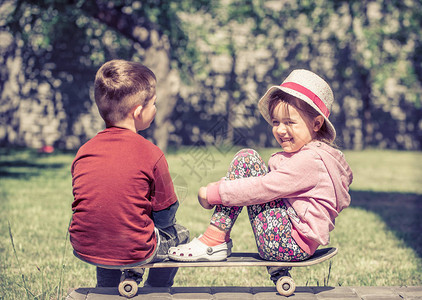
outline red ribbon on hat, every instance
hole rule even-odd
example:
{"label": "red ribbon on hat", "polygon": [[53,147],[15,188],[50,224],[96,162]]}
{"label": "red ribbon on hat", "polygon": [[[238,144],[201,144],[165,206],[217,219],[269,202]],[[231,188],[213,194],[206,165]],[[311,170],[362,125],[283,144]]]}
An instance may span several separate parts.
{"label": "red ribbon on hat", "polygon": [[299,84],[292,82],[287,82],[280,85],[283,87],[285,87],[296,91],[303,94],[313,101],[313,102],[321,111],[327,118],[329,117],[330,113],[324,102],[315,94],[313,92]]}

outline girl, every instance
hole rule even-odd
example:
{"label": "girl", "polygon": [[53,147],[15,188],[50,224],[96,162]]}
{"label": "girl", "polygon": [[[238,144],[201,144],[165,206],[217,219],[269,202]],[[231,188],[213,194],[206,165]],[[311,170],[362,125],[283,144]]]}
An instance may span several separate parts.
{"label": "girl", "polygon": [[264,259],[276,261],[298,261],[307,259],[313,254],[319,245],[327,245],[329,241],[329,232],[334,229],[334,220],[342,210],[350,205],[349,185],[352,181],[352,172],[342,153],[331,146],[336,136],[336,131],[328,118],[334,98],[330,86],[321,78],[308,70],[294,70],[281,85],[271,87],[259,101],[258,107],[265,120],[272,125],[273,135],[284,151],[273,154],[268,163],[268,170],[261,158],[254,150],[248,149],[237,152],[224,179],[200,188],[198,195],[199,202],[206,209],[216,207],[210,223],[204,234],[187,244],[170,248],[169,257],[174,260],[185,261],[217,261],[226,259],[231,252],[232,244],[230,237],[230,231],[243,206],[247,206],[249,217],[255,237],[259,255]]}

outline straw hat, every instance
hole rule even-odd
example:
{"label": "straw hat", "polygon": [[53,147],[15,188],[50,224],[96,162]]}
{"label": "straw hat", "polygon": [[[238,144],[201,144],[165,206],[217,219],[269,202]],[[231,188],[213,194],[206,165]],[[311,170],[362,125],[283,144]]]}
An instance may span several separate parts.
{"label": "straw hat", "polygon": [[334,98],[333,93],[327,82],[313,72],[306,70],[300,69],[292,71],[280,86],[273,86],[269,88],[263,97],[259,100],[258,107],[262,115],[267,122],[272,125],[271,117],[269,111],[269,102],[271,94],[276,90],[280,90],[306,102],[324,117],[332,142],[336,136],[336,132],[334,127],[328,118]]}

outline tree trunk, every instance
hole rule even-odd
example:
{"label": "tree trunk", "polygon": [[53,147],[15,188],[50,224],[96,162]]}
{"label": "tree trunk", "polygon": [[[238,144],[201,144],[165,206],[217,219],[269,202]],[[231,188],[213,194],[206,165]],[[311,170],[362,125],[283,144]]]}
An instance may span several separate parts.
{"label": "tree trunk", "polygon": [[145,17],[140,18],[135,15],[128,15],[114,8],[110,8],[105,5],[99,5],[97,2],[95,9],[89,8],[91,15],[103,23],[115,29],[134,42],[139,44],[146,52],[142,54],[143,58],[142,63],[151,69],[155,74],[157,78],[157,114],[154,123],[154,131],[152,135],[155,143],[165,152],[168,146],[170,123],[170,117],[176,104],[180,86],[180,76],[176,70],[171,69],[170,43],[167,35],[161,34],[154,24]]}

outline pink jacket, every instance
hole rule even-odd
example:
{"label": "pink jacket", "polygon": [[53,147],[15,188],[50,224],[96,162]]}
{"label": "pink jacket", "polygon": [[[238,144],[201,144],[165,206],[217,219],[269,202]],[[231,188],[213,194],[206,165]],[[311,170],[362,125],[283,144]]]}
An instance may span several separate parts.
{"label": "pink jacket", "polygon": [[222,204],[226,206],[245,206],[265,203],[278,198],[284,198],[287,206],[295,209],[297,215],[288,210],[292,224],[292,236],[298,245],[309,254],[313,254],[319,245],[327,245],[329,241],[329,232],[334,229],[334,221],[340,212],[350,204],[349,186],[352,182],[353,174],[342,153],[327,144],[318,141],[314,141],[304,146],[300,151],[293,153],[280,152],[273,154],[268,163],[269,173],[263,176],[246,178],[229,181],[222,180],[216,185],[209,185],[207,191],[207,198],[210,204]]}

